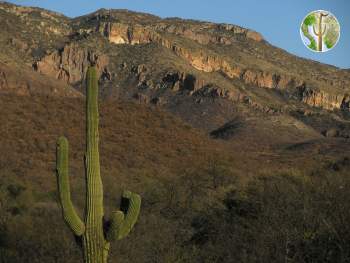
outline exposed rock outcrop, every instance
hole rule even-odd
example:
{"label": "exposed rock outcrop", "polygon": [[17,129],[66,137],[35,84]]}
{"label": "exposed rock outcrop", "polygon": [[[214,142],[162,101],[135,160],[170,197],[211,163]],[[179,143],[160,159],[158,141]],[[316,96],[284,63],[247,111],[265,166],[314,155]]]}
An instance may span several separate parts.
{"label": "exposed rock outcrop", "polygon": [[[233,65],[217,54],[207,54],[203,52],[193,52],[173,42],[149,26],[135,25],[128,25],[120,23],[113,23],[107,22],[105,23],[100,23],[97,30],[110,40],[110,42],[117,44],[143,44],[155,42],[171,50],[184,59],[191,65],[198,70],[206,72],[210,72],[221,71],[231,78],[240,78],[246,83],[260,87],[273,88],[286,88],[290,86],[297,86],[301,84],[301,82],[292,77],[281,75],[274,73],[257,71],[252,69],[247,69],[234,65]],[[177,27],[164,27],[170,32],[174,32],[195,39],[194,35],[196,35],[193,31],[186,29],[181,30]],[[237,27],[225,25],[230,30],[236,31],[242,34],[246,34],[250,35],[248,30]],[[198,43],[209,43],[210,39],[204,40],[204,37],[199,37]]]}
{"label": "exposed rock outcrop", "polygon": [[162,23],[158,23],[155,27],[156,30],[169,33],[178,35],[195,41],[201,44],[205,44],[206,45],[210,43],[214,44],[218,44],[229,45],[233,44],[239,39],[250,39],[259,42],[263,40],[262,35],[254,31],[234,25],[226,24],[216,24],[207,22],[207,23],[197,25],[193,25],[189,28],[184,26],[180,24]]}
{"label": "exposed rock outcrop", "polygon": [[[52,45],[49,49],[36,43],[32,45],[21,38],[9,38],[9,44],[28,54],[37,51],[42,58],[33,64],[33,70],[72,84],[78,84],[84,79],[87,68],[91,63],[96,63],[101,79],[113,83],[115,65],[109,66],[108,52],[104,54],[99,53],[97,46],[94,52],[79,45],[79,40],[87,40],[91,36],[102,35],[112,43],[133,45],[155,43],[173,52],[194,68],[202,72],[213,73],[217,72],[227,77],[229,83],[231,78],[234,84],[221,87],[210,82],[202,74],[198,74],[191,70],[182,69],[173,76],[173,80],[162,80],[175,92],[186,90],[190,95],[197,94],[228,99],[234,101],[244,101],[248,98],[256,100],[235,87],[236,83],[241,83],[244,89],[254,87],[270,89],[276,89],[289,94],[297,94],[300,101],[312,106],[321,107],[331,110],[336,109],[350,110],[350,100],[346,88],[350,79],[347,72],[343,71],[340,78],[330,78],[322,72],[318,72],[318,66],[306,77],[298,75],[296,70],[289,71],[275,66],[276,60],[269,60],[269,56],[263,56],[263,49],[268,47],[267,43],[260,34],[252,30],[229,24],[219,24],[189,20],[183,20],[175,18],[165,19],[150,15],[117,10],[100,10],[82,18],[72,20],[56,13],[34,8],[21,7],[4,3],[0,8],[12,15],[18,16],[20,22],[35,28],[43,28],[48,35],[57,35],[49,41],[65,36],[70,43],[60,50],[52,52]],[[156,74],[151,74],[154,69],[147,71],[146,64],[132,72],[137,75],[137,87],[147,87],[153,89],[162,89],[161,79],[152,79]],[[311,85],[308,80],[320,81],[321,87],[336,85],[336,93],[329,89],[316,89],[317,85]],[[128,64],[120,64],[118,68],[129,70],[122,73],[129,74],[132,62],[128,60]],[[273,54],[282,55],[282,59],[291,59],[273,48]],[[251,59],[259,58],[265,59],[250,63],[244,63]],[[230,47],[239,54],[230,57]]]}
{"label": "exposed rock outcrop", "polygon": [[62,80],[68,83],[73,84],[77,83],[83,80],[85,77],[87,69],[91,64],[96,64],[97,70],[100,77],[103,73],[105,77],[110,78],[111,76],[107,68],[108,62],[108,56],[96,54],[87,49],[81,49],[78,45],[74,44],[69,44],[62,49],[46,56],[39,61],[35,62],[33,68],[37,71],[44,74],[54,77],[57,79]]}
{"label": "exposed rock outcrop", "polygon": [[38,73],[34,72],[30,70],[20,69],[13,65],[7,65],[3,63],[0,63],[0,93],[9,93],[24,96],[28,96],[38,94],[42,95],[55,96],[79,97],[82,95],[78,92],[65,83],[57,80],[54,80],[48,77],[42,76],[38,76]]}
{"label": "exposed rock outcrop", "polygon": [[170,19],[168,23],[159,21],[156,23],[147,26],[139,24],[127,24],[119,22],[100,22],[97,27],[97,31],[108,37],[111,42],[118,44],[139,44],[152,42],[159,36],[159,32],[179,35],[179,36],[193,40],[201,44],[205,44],[206,45],[210,43],[228,45],[234,44],[239,39],[250,39],[259,42],[263,40],[262,35],[252,30],[233,25],[208,23],[203,24],[191,25],[191,27],[187,27],[182,24],[172,23]]}
{"label": "exposed rock outcrop", "polygon": [[168,84],[169,86],[170,84],[170,89],[176,92],[176,91],[183,90],[189,91],[191,95],[205,86],[205,81],[192,74],[184,72],[177,72],[173,73],[167,73],[167,75],[163,78],[163,82]]}
{"label": "exposed rock outcrop", "polygon": [[103,23],[99,23],[97,30],[98,31],[108,38],[110,42],[117,44],[143,44],[152,42],[156,39],[158,34],[149,27],[138,25],[129,25],[121,23],[101,22]]}
{"label": "exposed rock outcrop", "polygon": [[302,102],[303,102],[311,106],[317,107],[321,107],[329,110],[340,109],[349,110],[348,96],[347,95],[337,94],[330,94],[315,88],[311,88],[304,85],[298,88],[299,90],[299,96]]}
{"label": "exposed rock outcrop", "polygon": [[201,89],[197,91],[194,95],[198,95],[208,97],[216,98],[218,97],[228,99],[232,101],[235,101],[242,102],[245,100],[246,96],[237,90],[227,90],[212,84],[207,84],[209,85],[206,85]]}

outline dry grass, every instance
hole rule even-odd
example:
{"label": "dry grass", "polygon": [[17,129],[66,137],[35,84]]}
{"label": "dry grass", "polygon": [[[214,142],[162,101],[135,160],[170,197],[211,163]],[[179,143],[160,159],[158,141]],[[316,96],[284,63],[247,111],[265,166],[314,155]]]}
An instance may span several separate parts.
{"label": "dry grass", "polygon": [[[281,145],[276,149],[264,146],[273,138],[266,135],[271,131],[266,126],[250,126],[246,123],[244,128],[227,141],[211,138],[203,131],[193,128],[178,118],[158,108],[122,101],[100,102],[100,151],[106,215],[117,207],[121,190],[127,188],[140,193],[143,199],[142,213],[135,230],[128,239],[114,245],[111,261],[115,258],[124,262],[203,262],[203,258],[220,258],[220,253],[225,253],[222,263],[242,257],[241,253],[228,253],[224,244],[232,242],[223,235],[217,242],[217,234],[209,232],[210,247],[194,240],[202,233],[196,224],[198,217],[211,224],[216,223],[211,212],[215,208],[220,217],[225,216],[225,197],[233,189],[245,190],[244,184],[252,180],[243,180],[255,175],[265,174],[268,178],[278,170],[294,168],[295,173],[317,166],[322,170],[344,170],[347,166],[346,160],[333,162],[345,148],[336,148],[343,142],[335,139],[295,145]],[[0,146],[3,153],[0,158],[0,262],[28,262],[29,257],[33,263],[48,262],[79,262],[81,256],[72,236],[63,222],[57,203],[55,168],[55,146],[57,138],[61,135],[67,136],[70,142],[70,170],[73,200],[82,215],[84,204],[84,176],[83,159],[85,143],[84,112],[84,100],[80,98],[25,97],[3,94],[0,99],[0,123]],[[247,245],[244,232],[253,235],[256,227],[267,224],[266,217],[276,215],[278,221],[280,214],[269,205],[270,213],[265,214],[248,229],[239,223],[232,230],[232,225],[226,222],[222,227],[213,229],[218,232],[244,233],[235,242]],[[253,254],[268,253],[262,239],[256,239]],[[274,237],[280,233],[275,229],[273,235],[261,236],[270,242],[280,242]],[[252,195],[247,201],[250,207],[259,196]],[[332,149],[330,153],[316,152],[320,150]],[[312,248],[317,250],[321,245],[312,243]],[[288,180],[281,186],[291,188]],[[287,199],[294,202],[298,194]],[[257,131],[262,127],[266,130],[262,134]],[[277,192],[270,199],[277,198]],[[280,134],[289,135],[285,131]]]}

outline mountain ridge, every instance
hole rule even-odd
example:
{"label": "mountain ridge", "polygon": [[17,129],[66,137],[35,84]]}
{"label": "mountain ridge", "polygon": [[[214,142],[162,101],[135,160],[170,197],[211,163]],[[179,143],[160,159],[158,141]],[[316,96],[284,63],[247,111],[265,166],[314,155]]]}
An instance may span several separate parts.
{"label": "mountain ridge", "polygon": [[[65,46],[71,52],[70,46],[76,44],[77,49],[81,49],[80,44],[89,38],[94,42],[94,37],[107,39],[111,44],[156,44],[172,50],[175,54],[199,71],[224,73],[228,78],[234,78],[248,85],[265,88],[292,89],[294,94],[300,97],[300,101],[310,105],[331,109],[347,108],[350,74],[335,67],[300,58],[274,47],[264,40],[260,34],[254,31],[230,24],[217,24],[209,22],[168,18],[163,19],[153,15],[125,10],[113,10],[101,9],[89,14],[72,19],[62,16],[63,22],[60,26],[47,22],[40,21],[38,26],[33,26],[32,30],[40,29],[48,34],[48,43],[36,44],[38,47],[31,51],[32,55],[27,57],[27,63],[33,62],[36,70],[55,78],[66,80],[70,77],[64,75],[74,75],[74,81],[83,80],[86,66],[74,65],[85,63],[90,59],[87,54],[82,61],[73,61],[72,66],[68,60],[67,64],[61,63],[60,53],[64,52]],[[39,21],[44,16],[55,21],[57,17],[49,17],[50,11],[34,8],[24,8],[7,4],[1,10],[9,10],[23,20],[28,19],[34,25],[31,16],[39,10]],[[237,89],[226,88],[232,84],[228,83],[217,89],[216,93],[225,98],[237,100]],[[289,66],[276,59],[272,59],[274,55],[279,56],[281,61],[295,60],[306,73],[296,69],[286,72]],[[10,43],[28,48],[29,44],[20,39],[10,37]],[[306,69],[311,67],[319,67],[321,72]],[[99,51],[98,48],[90,45],[89,49]],[[78,77],[74,71],[79,71],[79,68],[83,68]],[[333,90],[329,91],[328,85],[332,85]],[[272,55],[264,54],[265,49]],[[203,83],[202,88],[210,83]],[[238,97],[250,96],[244,94]],[[48,69],[43,64],[48,64]],[[112,55],[107,52],[106,56]],[[325,79],[324,74],[328,74]],[[299,78],[302,74],[306,75]],[[57,61],[52,56],[56,57]]]}
{"label": "mountain ridge", "polygon": [[[270,121],[270,115],[282,118],[294,118],[296,122],[300,122],[300,116],[317,116],[321,112],[326,116],[333,111],[338,120],[346,117],[350,107],[350,71],[297,57],[270,44],[257,32],[234,25],[176,18],[162,18],[149,14],[127,10],[109,9],[101,9],[83,16],[72,18],[43,9],[0,3],[1,19],[4,25],[4,33],[0,39],[0,59],[8,61],[2,65],[26,65],[26,70],[34,70],[36,78],[50,78],[53,84],[56,80],[58,89],[71,89],[84,94],[83,85],[87,68],[91,63],[96,64],[100,81],[102,99],[124,99],[159,107],[178,115],[195,126],[210,132],[220,128],[234,119],[233,112],[237,112],[241,115],[264,116]],[[0,88],[3,93],[7,90],[15,91],[16,87],[9,89]],[[204,113],[208,117],[200,122]],[[58,94],[72,94],[59,91]],[[45,89],[39,87],[38,92]],[[2,77],[9,73],[3,72]]]}

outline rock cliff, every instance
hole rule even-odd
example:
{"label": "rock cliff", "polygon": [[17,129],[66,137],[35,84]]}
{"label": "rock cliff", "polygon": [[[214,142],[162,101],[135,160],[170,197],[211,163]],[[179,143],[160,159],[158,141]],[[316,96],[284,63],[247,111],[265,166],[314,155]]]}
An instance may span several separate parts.
{"label": "rock cliff", "polygon": [[[8,20],[17,17],[34,33],[40,28],[45,28],[47,42],[57,44],[34,44],[27,39],[16,36],[8,36],[9,46],[16,46],[25,53],[25,57],[32,54],[32,68],[43,75],[48,76],[78,87],[82,83],[88,66],[93,63],[97,65],[101,83],[104,88],[106,96],[110,94],[132,93],[132,97],[150,98],[143,101],[151,101],[165,95],[164,87],[170,88],[171,94],[186,94],[190,96],[200,96],[220,98],[265,110],[277,107],[278,111],[288,110],[289,104],[300,103],[329,110],[339,109],[349,111],[350,75],[348,71],[299,58],[272,46],[258,33],[252,30],[233,25],[172,18],[164,19],[151,15],[121,10],[99,10],[91,14],[74,19],[70,19],[56,13],[34,8],[26,8],[2,3],[0,10],[8,14]],[[124,86],[132,87],[137,90],[116,90],[115,89]],[[270,101],[272,92],[283,95],[272,97],[277,101]],[[57,35],[61,37],[63,42],[57,41]]]}

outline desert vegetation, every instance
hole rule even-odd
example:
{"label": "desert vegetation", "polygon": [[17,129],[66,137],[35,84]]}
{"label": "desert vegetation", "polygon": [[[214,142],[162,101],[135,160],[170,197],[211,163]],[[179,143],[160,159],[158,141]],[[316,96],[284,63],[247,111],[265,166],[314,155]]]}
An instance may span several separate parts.
{"label": "desert vegetation", "polygon": [[[348,262],[350,233],[348,225],[349,215],[349,194],[350,182],[345,170],[316,171],[308,175],[295,173],[267,175],[261,175],[242,185],[227,163],[213,162],[201,167],[194,167],[179,174],[176,179],[146,179],[142,182],[145,186],[142,192],[144,203],[142,214],[134,232],[122,242],[118,242],[111,251],[110,262]],[[81,262],[79,246],[61,222],[59,211],[53,201],[55,195],[37,197],[33,189],[19,181],[7,179],[11,174],[1,174],[1,194],[3,202],[1,208],[1,262],[27,262],[28,258],[33,262]]]}
{"label": "desert vegetation", "polygon": [[[71,18],[45,10],[0,3],[0,19],[3,31],[0,37],[0,263],[76,263],[84,261],[140,263],[171,262],[314,263],[350,263],[349,197],[350,123],[349,71],[297,57],[268,43],[259,33],[238,26],[175,18],[163,19],[150,15],[122,10],[100,10],[84,16]],[[100,87],[97,112],[97,89],[91,98],[85,91],[86,72],[92,63],[98,68],[91,87]],[[304,33],[317,22],[317,16],[309,16],[301,26]],[[323,40],[326,46],[333,45],[331,39],[336,37],[326,30]],[[317,41],[309,35],[311,47],[316,49]],[[108,254],[99,250],[102,243],[109,249]],[[142,209],[131,209],[140,205],[138,194],[142,199]],[[100,140],[97,148],[97,125]],[[121,242],[109,242],[124,237]]]}
{"label": "desert vegetation", "polygon": [[[251,176],[237,164],[247,161],[231,154],[220,142],[206,137],[196,130],[161,111],[136,104],[120,102],[101,105],[101,146],[100,153],[104,187],[105,212],[108,217],[121,200],[117,197],[126,188],[141,194],[143,203],[139,220],[127,238],[122,241],[111,244],[109,262],[349,262],[349,194],[350,182],[347,172],[350,162],[345,156],[319,163],[317,167],[304,171],[297,169],[280,172],[266,161],[263,171],[254,166],[250,168],[257,172]],[[81,262],[82,256],[79,240],[74,238],[62,219],[55,177],[55,155],[56,139],[63,134],[70,140],[70,175],[72,199],[80,216],[84,210],[85,194],[83,174],[84,130],[85,101],[78,99],[54,99],[46,97],[31,98],[5,95],[0,98],[3,111],[2,122],[6,116],[8,122],[0,127],[2,135],[1,144],[5,154],[1,156],[0,183],[0,256],[0,262],[67,262]]]}

